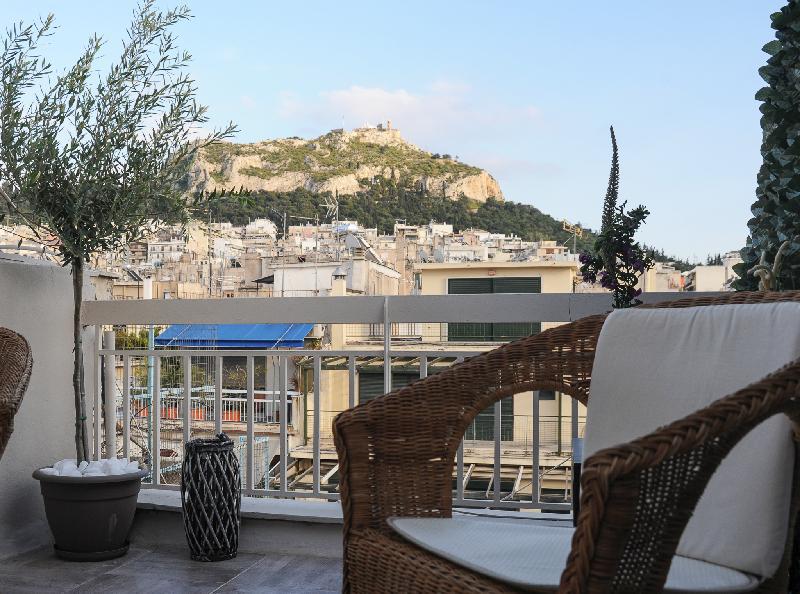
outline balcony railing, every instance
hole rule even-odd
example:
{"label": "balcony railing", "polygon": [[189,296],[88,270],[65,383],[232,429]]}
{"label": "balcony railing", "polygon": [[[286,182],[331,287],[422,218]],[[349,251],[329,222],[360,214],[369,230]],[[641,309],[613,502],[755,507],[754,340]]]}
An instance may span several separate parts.
{"label": "balcony railing", "polygon": [[[340,324],[369,329],[369,337],[380,339],[383,349],[343,345],[337,349],[115,349],[112,332],[105,331],[105,346],[96,352],[98,378],[102,372],[105,397],[99,389],[94,396],[93,444],[95,457],[117,454],[144,461],[152,469],[144,488],[178,489],[185,442],[224,431],[233,438],[241,465],[245,496],[338,500],[338,464],[332,441],[331,424],[336,414],[366,398],[367,378],[379,393],[391,391],[392,385],[427,376],[492,347],[484,342],[452,344],[445,339],[417,345],[395,344],[392,339],[399,329],[458,323],[564,323],[610,309],[610,297],[603,294],[485,295],[382,297],[351,297],[85,302],[84,318],[100,332],[121,325],[239,323],[293,323]],[[582,435],[585,417],[576,400],[549,393],[546,406],[535,391],[528,399],[498,402],[475,422],[459,448],[453,474],[454,504],[468,507],[563,509],[569,508],[572,439]],[[645,294],[649,302],[687,296],[681,293]],[[225,361],[237,361],[236,387],[232,387]],[[411,415],[426,415],[425,409],[407,411]]]}

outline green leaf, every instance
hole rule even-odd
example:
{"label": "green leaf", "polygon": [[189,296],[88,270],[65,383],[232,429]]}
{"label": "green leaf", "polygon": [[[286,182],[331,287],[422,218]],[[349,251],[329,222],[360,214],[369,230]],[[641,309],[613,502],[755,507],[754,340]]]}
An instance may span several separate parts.
{"label": "green leaf", "polygon": [[754,98],[758,101],[767,101],[771,96],[773,92],[770,87],[763,87],[757,91]]}
{"label": "green leaf", "polygon": [[772,56],[778,53],[782,47],[780,42],[777,40],[772,40],[766,44],[762,47],[762,51]]}

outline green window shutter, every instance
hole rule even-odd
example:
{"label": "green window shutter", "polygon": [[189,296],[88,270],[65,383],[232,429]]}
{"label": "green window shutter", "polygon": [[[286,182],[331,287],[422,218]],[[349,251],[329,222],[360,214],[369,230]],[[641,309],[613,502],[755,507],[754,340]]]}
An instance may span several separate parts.
{"label": "green window shutter", "polygon": [[[494,441],[494,405],[491,405],[484,410],[480,412],[468,427],[464,437],[465,440]],[[513,441],[514,411],[513,404],[515,399],[512,395],[501,400],[501,441]]]}
{"label": "green window shutter", "polygon": [[[528,323],[448,323],[448,341],[512,341],[541,331],[541,322]],[[448,279],[448,294],[526,294],[541,293],[541,277],[493,277],[486,278]],[[465,433],[466,440],[494,441],[494,408],[491,406],[478,414]],[[514,414],[513,409],[513,396],[501,400],[501,441],[513,441]]]}
{"label": "green window shutter", "polygon": [[476,342],[491,341],[493,334],[493,324],[489,323],[448,323],[448,341],[461,342]]}
{"label": "green window shutter", "polygon": [[[507,342],[541,332],[541,322],[536,322],[526,323],[449,323],[448,328],[448,341],[459,342],[479,342],[484,341]],[[510,294],[524,294],[541,293],[541,277],[498,277],[494,278],[478,278],[448,279],[448,294],[489,294],[493,293]]]}
{"label": "green window shutter", "polygon": [[532,335],[541,332],[541,322],[532,322],[530,323],[496,323],[492,325],[492,337],[495,342],[508,342]]}
{"label": "green window shutter", "polygon": [[[488,323],[450,323],[448,326],[448,341],[463,342],[473,342],[488,341],[492,340],[492,324]],[[463,279],[448,279],[448,294],[488,294],[492,293],[492,278],[465,278]]]}
{"label": "green window shutter", "polygon": [[551,400],[551,401],[556,399],[556,395],[555,391],[551,390],[540,390],[539,393],[539,399],[540,401],[545,400]]}
{"label": "green window shutter", "polygon": [[481,294],[492,293],[492,278],[467,278],[461,279],[456,278],[452,279],[448,279],[448,294]]}
{"label": "green window shutter", "polygon": [[456,278],[448,279],[448,294],[477,294],[500,293],[541,293],[541,277],[488,277],[486,278]]}
{"label": "green window shutter", "polygon": [[[502,277],[493,279],[493,293],[508,293],[524,294],[541,293],[541,277]],[[491,339],[498,342],[508,342],[541,332],[541,322],[532,322],[530,323],[499,323],[493,324]]]}
{"label": "green window shutter", "polygon": [[[479,414],[466,430],[465,439],[471,440],[494,441],[494,408],[492,404]],[[358,376],[359,403],[362,404],[384,394],[384,377],[382,371],[361,372]],[[501,441],[513,441],[514,414],[513,395],[501,400]],[[393,389],[404,387],[419,379],[418,373],[393,373],[392,380]]]}
{"label": "green window shutter", "polygon": [[493,279],[493,293],[541,293],[541,277],[499,277]]}
{"label": "green window shutter", "polygon": [[[364,403],[384,394],[384,377],[382,367],[379,372],[361,372],[358,374],[359,382],[359,403]],[[392,378],[392,390],[397,389],[408,385],[419,378],[418,374],[408,373],[393,373]]]}

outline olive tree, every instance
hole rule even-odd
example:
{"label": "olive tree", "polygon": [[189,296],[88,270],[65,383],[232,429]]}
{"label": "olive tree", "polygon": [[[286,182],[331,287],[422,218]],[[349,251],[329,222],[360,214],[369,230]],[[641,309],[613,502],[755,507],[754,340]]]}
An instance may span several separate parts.
{"label": "olive tree", "polygon": [[56,75],[38,50],[42,40],[53,33],[53,15],[31,25],[16,25],[6,32],[0,64],[0,202],[9,215],[27,224],[42,241],[53,244],[64,266],[71,268],[74,300],[73,334],[74,338],[73,388],[75,409],[75,442],[78,461],[89,459],[84,382],[81,309],[84,267],[92,254],[120,249],[124,244],[142,237],[154,222],[174,223],[186,220],[188,204],[179,187],[198,149],[235,133],[234,124],[196,139],[197,130],[207,121],[206,108],[197,102],[195,84],[186,71],[191,55],[178,49],[172,27],[191,16],[186,6],[159,12],[150,0],[137,6],[119,57],[102,76],[96,74],[98,55],[104,44],[100,37],[93,36],[73,66]]}

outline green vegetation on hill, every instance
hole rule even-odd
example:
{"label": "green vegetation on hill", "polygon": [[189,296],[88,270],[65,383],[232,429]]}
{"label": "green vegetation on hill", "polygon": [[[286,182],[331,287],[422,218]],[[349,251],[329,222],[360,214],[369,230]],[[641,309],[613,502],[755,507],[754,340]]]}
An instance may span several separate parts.
{"label": "green vegetation on hill", "polygon": [[[499,233],[514,234],[525,240],[538,240],[553,239],[563,243],[572,237],[561,229],[561,222],[541,212],[533,206],[490,199],[483,204],[464,198],[453,200],[382,180],[369,190],[356,195],[339,197],[339,219],[344,220],[356,220],[365,227],[377,227],[381,233],[391,233],[397,219],[412,225],[423,225],[432,221],[452,223],[456,231],[473,228]],[[254,218],[270,218],[280,229],[284,212],[288,215],[290,224],[298,224],[297,220],[290,217],[324,218],[323,196],[304,189],[299,189],[289,192],[258,192],[244,205],[234,203],[221,205],[214,214],[215,218],[241,225]],[[587,232],[576,242],[579,250],[594,242],[594,234]]]}
{"label": "green vegetation on hill", "polygon": [[448,175],[463,176],[481,173],[480,169],[454,160],[448,155],[431,154],[404,143],[391,145],[376,144],[355,138],[345,141],[340,132],[331,132],[313,140],[284,139],[254,144],[241,144],[222,142],[207,147],[201,152],[205,160],[217,167],[211,174],[212,178],[219,183],[225,183],[224,167],[228,158],[236,156],[256,156],[261,163],[241,168],[238,172],[245,175],[267,179],[289,172],[307,173],[318,183],[334,177],[355,174],[361,166],[375,167],[399,175],[444,177]]}

